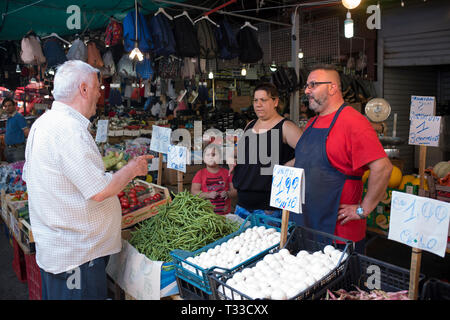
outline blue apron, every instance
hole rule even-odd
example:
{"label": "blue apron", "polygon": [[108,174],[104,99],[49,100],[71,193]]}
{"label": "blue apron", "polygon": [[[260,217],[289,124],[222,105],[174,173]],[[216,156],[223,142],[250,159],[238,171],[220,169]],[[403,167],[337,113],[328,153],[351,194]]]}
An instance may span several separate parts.
{"label": "blue apron", "polygon": [[328,159],[326,151],[326,142],[329,134],[345,104],[343,104],[336,113],[329,127],[330,128],[312,128],[317,119],[317,117],[305,131],[298,142],[295,149],[295,167],[303,168],[305,172],[305,204],[302,205],[303,214],[298,214],[294,213],[290,214],[290,220],[295,222],[298,226],[303,226],[330,234],[334,234],[336,225],[338,211],[342,190],[346,179],[361,180],[360,176],[349,176],[339,171],[331,165]]}

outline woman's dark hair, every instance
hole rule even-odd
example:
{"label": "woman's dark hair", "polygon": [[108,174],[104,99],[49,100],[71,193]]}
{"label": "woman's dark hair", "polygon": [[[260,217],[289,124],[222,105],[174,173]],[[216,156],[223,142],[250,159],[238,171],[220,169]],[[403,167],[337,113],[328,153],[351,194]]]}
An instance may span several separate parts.
{"label": "woman's dark hair", "polygon": [[14,105],[15,105],[15,101],[13,99],[6,97],[8,98],[5,98],[2,102],[2,109],[7,102],[12,102],[13,104]]}
{"label": "woman's dark hair", "polygon": [[273,84],[269,82],[264,82],[257,85],[254,90],[254,93],[259,90],[263,90],[267,92],[267,94],[271,96],[273,98],[279,98],[279,95],[277,87]]}

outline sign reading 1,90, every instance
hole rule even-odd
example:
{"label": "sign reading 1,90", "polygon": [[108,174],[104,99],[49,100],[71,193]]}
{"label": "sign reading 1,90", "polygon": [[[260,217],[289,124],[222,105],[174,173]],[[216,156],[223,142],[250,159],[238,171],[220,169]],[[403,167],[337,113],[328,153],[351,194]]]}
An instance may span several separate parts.
{"label": "sign reading 1,90", "polygon": [[302,186],[304,183],[303,169],[276,165],[274,168],[273,175],[270,206],[299,213],[301,212],[300,204],[302,201]]}

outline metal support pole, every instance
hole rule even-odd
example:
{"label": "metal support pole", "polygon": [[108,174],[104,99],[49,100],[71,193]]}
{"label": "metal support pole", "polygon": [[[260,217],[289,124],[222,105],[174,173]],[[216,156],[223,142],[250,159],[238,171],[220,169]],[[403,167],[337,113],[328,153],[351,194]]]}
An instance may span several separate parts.
{"label": "metal support pole", "polygon": [[[298,79],[299,77],[299,70],[300,64],[298,56],[299,44],[299,14],[297,13],[298,5],[292,14],[292,22],[291,43],[292,41],[291,48],[291,59],[293,68],[294,68]],[[294,123],[299,124],[299,101],[300,97],[298,88],[295,91],[291,93],[290,100],[290,118]]]}

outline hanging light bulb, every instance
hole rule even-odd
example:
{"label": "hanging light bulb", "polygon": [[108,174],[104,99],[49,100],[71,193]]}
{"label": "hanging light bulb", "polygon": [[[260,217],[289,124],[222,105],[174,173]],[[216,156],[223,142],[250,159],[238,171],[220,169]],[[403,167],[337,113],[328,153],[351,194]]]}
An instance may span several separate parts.
{"label": "hanging light bulb", "polygon": [[242,76],[246,76],[247,75],[247,71],[244,65],[243,68],[241,70],[241,74]]}
{"label": "hanging light bulb", "polygon": [[299,49],[298,53],[298,57],[299,59],[303,59],[304,55],[302,51],[302,49]]}
{"label": "hanging light bulb", "polygon": [[212,71],[210,71],[208,75],[209,80],[210,79],[213,79],[214,77],[214,75]]}
{"label": "hanging light bulb", "polygon": [[401,6],[404,7],[404,5],[405,5],[403,0],[401,2]]}
{"label": "hanging light bulb", "polygon": [[342,0],[342,3],[344,7],[350,10],[355,8],[360,4],[361,0]]}
{"label": "hanging light bulb", "polygon": [[139,60],[137,61],[143,61],[143,55],[141,51],[139,50],[137,42],[135,44],[135,48],[130,52],[129,57],[132,61],[133,60],[136,58]]}
{"label": "hanging light bulb", "polygon": [[346,38],[352,38],[354,35],[354,26],[352,18],[351,20],[351,15],[349,11],[348,10],[346,18],[344,22],[344,33]]}
{"label": "hanging light bulb", "polygon": [[277,71],[277,67],[275,63],[275,61],[273,61],[269,68],[271,72],[273,72]]}
{"label": "hanging light bulb", "polygon": [[17,64],[16,69],[16,73],[21,73],[21,69],[19,64]]}

